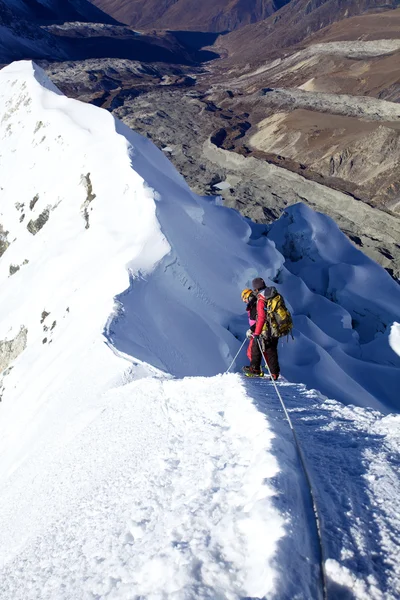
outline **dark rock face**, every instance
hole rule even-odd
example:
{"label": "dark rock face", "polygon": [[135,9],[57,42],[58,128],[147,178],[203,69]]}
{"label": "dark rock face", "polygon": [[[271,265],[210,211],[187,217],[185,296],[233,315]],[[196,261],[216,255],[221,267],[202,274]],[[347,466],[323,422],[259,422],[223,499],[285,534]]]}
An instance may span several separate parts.
{"label": "dark rock face", "polygon": [[[51,9],[45,16],[35,6],[43,6],[34,0],[20,4],[15,8],[9,0],[0,0],[0,26],[5,27],[5,35],[0,36],[0,63],[7,63],[16,60],[26,59],[61,60],[78,60],[111,58],[137,60],[149,63],[154,62],[168,63],[172,65],[187,64],[193,65],[201,61],[211,60],[219,56],[214,52],[194,47],[179,39],[172,33],[158,33],[140,34],[128,27],[120,25],[88,2],[75,0],[67,2],[55,0],[49,5]],[[76,21],[65,21],[68,19],[80,19]]]}
{"label": "dark rock face", "polygon": [[1,2],[17,16],[24,19],[41,23],[45,23],[65,21],[91,21],[99,23],[117,23],[114,19],[103,12],[87,0],[51,0],[45,4],[37,0],[20,0],[17,4],[12,0],[4,0]]}
{"label": "dark rock face", "polygon": [[0,63],[6,63],[16,60],[34,58],[66,58],[61,45],[52,35],[43,30],[35,23],[27,21],[20,17],[9,8],[4,0],[0,0],[0,25],[3,29],[3,40],[0,34]]}

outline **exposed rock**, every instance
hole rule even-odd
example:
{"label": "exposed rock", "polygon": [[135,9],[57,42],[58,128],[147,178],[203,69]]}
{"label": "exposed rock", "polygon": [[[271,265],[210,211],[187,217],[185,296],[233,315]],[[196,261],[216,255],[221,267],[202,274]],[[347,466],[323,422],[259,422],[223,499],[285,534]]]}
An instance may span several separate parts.
{"label": "exposed rock", "polygon": [[9,268],[9,270],[10,276],[14,274],[20,270],[20,266],[19,265],[15,265],[11,264]]}
{"label": "exposed rock", "polygon": [[41,315],[41,318],[40,323],[42,324],[47,317],[48,316],[51,314],[45,310],[44,310]]}
{"label": "exposed rock", "polygon": [[39,216],[36,220],[30,220],[27,226],[28,231],[33,235],[35,235],[41,230],[48,220],[50,215],[50,211],[47,207]]}
{"label": "exposed rock", "polygon": [[3,255],[9,246],[10,245],[7,239],[8,233],[8,232],[4,230],[1,224],[0,225],[0,257]]}
{"label": "exposed rock", "polygon": [[37,202],[38,202],[39,198],[39,194],[36,194],[30,202],[29,206],[30,210],[33,210],[34,207]]}
{"label": "exposed rock", "polygon": [[91,180],[89,172],[84,176],[82,176],[82,181],[86,189],[87,195],[82,207],[83,211],[83,216],[86,224],[85,227],[87,230],[89,227],[89,206],[92,201],[96,198],[96,194],[93,193],[93,189]]}
{"label": "exposed rock", "polygon": [[8,340],[0,341],[0,372],[1,372],[8,368],[11,363],[21,354],[26,347],[28,330],[23,326],[22,326],[20,331],[16,337],[12,340]]}

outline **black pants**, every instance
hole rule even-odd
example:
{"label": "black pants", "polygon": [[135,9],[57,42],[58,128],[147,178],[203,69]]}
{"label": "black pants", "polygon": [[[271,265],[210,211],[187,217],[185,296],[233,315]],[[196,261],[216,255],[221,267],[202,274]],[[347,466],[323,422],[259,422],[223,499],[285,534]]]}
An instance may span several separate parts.
{"label": "black pants", "polygon": [[[278,357],[278,344],[279,338],[271,338],[267,339],[259,338],[259,341],[263,350],[264,356],[273,375],[278,375],[280,372]],[[257,370],[260,370],[261,366],[262,357],[257,340],[252,340],[251,355],[251,367]]]}

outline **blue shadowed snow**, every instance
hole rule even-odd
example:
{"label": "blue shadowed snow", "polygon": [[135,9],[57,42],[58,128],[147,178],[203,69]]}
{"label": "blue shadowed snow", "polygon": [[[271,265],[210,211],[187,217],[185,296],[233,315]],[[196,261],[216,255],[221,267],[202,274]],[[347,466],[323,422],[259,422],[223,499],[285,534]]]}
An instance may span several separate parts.
{"label": "blue shadowed snow", "polygon": [[[131,144],[131,165],[154,191],[157,202],[156,215],[171,250],[151,274],[132,278],[129,290],[118,296],[119,310],[107,333],[117,349],[180,377],[187,375],[213,375],[225,371],[239,347],[247,326],[242,317],[245,309],[239,294],[258,274],[281,291],[294,315],[295,341],[281,341],[279,349],[284,375],[291,381],[303,383],[343,402],[378,408],[384,411],[399,410],[400,359],[388,344],[388,332],[393,322],[400,319],[400,288],[383,269],[354,247],[331,219],[300,204],[291,207],[270,227],[267,237],[265,228],[254,226],[239,214],[192,193],[161,151],[149,153],[150,142],[116,121],[117,131],[126,136]],[[236,366],[245,365],[246,359],[244,350]]]}
{"label": "blue shadowed snow", "polygon": [[[277,385],[287,408],[304,454],[321,520],[323,553],[327,573],[328,595],[329,600],[349,600],[360,597],[371,598],[397,598],[400,593],[400,584],[397,578],[400,568],[393,560],[400,534],[400,501],[398,496],[393,507],[393,484],[400,494],[399,472],[400,458],[398,451],[398,417],[385,417],[377,411],[351,406],[346,407],[333,400],[321,400],[315,391],[308,391],[305,387],[282,382]],[[288,511],[296,525],[280,543],[281,554],[282,598],[293,598],[300,587],[297,568],[291,568],[301,554],[300,540],[303,544],[308,557],[313,556],[310,546],[310,535],[314,535],[314,558],[319,550],[315,548],[316,529],[314,516],[308,511],[308,521],[302,522],[305,516],[301,511],[304,502],[310,504],[308,489],[301,467],[297,468],[298,483],[292,487],[293,481],[287,475],[294,458],[288,455],[288,445],[294,447],[292,435],[272,383],[265,380],[243,378],[243,384],[249,396],[253,398],[258,409],[266,415],[276,437],[272,450],[282,468],[274,483],[282,495],[276,498],[280,511]],[[312,568],[316,569],[318,583],[318,568],[308,561],[301,574],[306,578]],[[304,599],[318,596],[305,593]]]}

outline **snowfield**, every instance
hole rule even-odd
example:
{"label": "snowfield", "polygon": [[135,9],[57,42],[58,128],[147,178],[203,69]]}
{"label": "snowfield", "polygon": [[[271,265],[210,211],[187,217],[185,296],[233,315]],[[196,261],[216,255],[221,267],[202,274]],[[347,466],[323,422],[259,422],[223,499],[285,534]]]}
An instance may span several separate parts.
{"label": "snowfield", "polygon": [[[400,595],[399,457],[400,359],[399,350],[400,288],[382,268],[358,251],[329,218],[300,204],[291,207],[269,228],[252,223],[213,199],[194,195],[162,152],[101,109],[65,98],[38,67],[29,62],[14,63],[0,72],[0,598],[6,600],[166,599],[323,598],[324,572],[330,598],[394,599]],[[301,441],[321,518],[323,549],[321,554],[307,482],[273,387],[268,381],[247,381],[237,374],[223,374],[239,349],[247,325],[239,292],[259,274],[282,292],[294,316],[294,340],[280,342],[281,367],[286,380],[279,385]],[[242,351],[233,368],[237,370],[246,360]]]}

